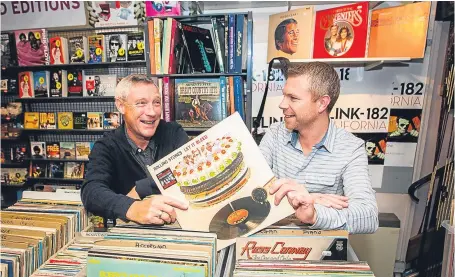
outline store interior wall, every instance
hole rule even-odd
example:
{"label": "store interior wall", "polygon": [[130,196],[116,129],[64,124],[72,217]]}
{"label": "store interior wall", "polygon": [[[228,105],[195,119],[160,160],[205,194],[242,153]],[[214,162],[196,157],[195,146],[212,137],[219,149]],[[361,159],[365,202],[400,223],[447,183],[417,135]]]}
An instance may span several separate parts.
{"label": "store interior wall", "polygon": [[[265,2],[250,2],[239,4],[239,1],[225,1],[221,2],[204,2],[203,8],[205,13],[211,13],[242,12],[253,11],[254,33],[254,44],[267,44],[268,36],[268,17],[273,14],[284,12],[290,9],[298,9],[305,5],[315,5],[315,10],[328,9],[343,4],[349,4],[345,2],[330,1],[326,2],[312,1],[311,3],[299,1]],[[376,195],[379,211],[385,213],[394,213],[399,219],[401,223],[402,229],[400,233],[400,240],[396,259],[404,262],[406,254],[407,246],[411,231],[415,234],[415,225],[420,224],[425,206],[425,201],[421,201],[417,206],[412,202],[408,194],[404,193],[396,193],[378,192]],[[436,116],[431,105],[431,118],[427,127],[424,127],[426,133],[431,135],[428,141],[423,142],[419,140],[418,148],[425,147],[425,157],[435,151],[435,137],[437,133],[437,124],[434,124],[439,116],[439,107],[435,101],[434,106],[437,107]],[[407,187],[414,181],[412,177],[412,168],[400,167],[396,167],[397,174],[391,178],[387,179],[385,175],[383,182],[390,182],[397,183]],[[377,8],[383,8],[405,4],[399,1],[389,2],[380,1],[369,3]],[[419,177],[425,175],[432,170],[432,159],[425,161],[421,171],[419,171]],[[425,199],[426,195],[425,188],[423,188],[418,191],[420,199]],[[256,112],[254,102],[255,98],[253,94],[253,116]],[[429,36],[431,36],[432,27],[429,27]],[[408,178],[395,178],[400,175]],[[424,63],[429,64],[428,57]],[[264,59],[264,66],[267,64]],[[433,78],[430,82],[434,83]],[[253,56],[258,53],[254,52]],[[436,93],[433,89],[432,93]]]}

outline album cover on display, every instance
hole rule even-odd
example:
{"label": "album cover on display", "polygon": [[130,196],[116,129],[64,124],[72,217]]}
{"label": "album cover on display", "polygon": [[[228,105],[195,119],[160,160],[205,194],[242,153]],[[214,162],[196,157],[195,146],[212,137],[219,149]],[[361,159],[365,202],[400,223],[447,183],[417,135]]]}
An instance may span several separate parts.
{"label": "album cover on display", "polygon": [[276,57],[284,57],[290,59],[307,59],[311,58],[311,53],[313,42],[313,33],[314,29],[313,14],[313,7],[309,6],[298,9],[271,15],[269,18],[268,41],[267,62]]}
{"label": "album cover on display", "polygon": [[127,61],[127,34],[107,34],[109,35],[105,35],[106,53],[106,62],[122,62]]}
{"label": "album cover on display", "polygon": [[56,129],[57,126],[56,121],[56,114],[53,112],[40,112],[40,129]]}
{"label": "album cover on display", "polygon": [[47,31],[46,29],[35,29],[31,30],[21,30],[15,31],[15,39],[17,55],[18,63],[19,66],[47,65],[49,65],[49,51]]}
{"label": "album cover on display", "polygon": [[175,121],[185,127],[211,127],[213,126],[222,120],[221,108],[220,83],[220,78],[211,78],[201,79],[197,79],[175,79]]}
{"label": "album cover on display", "polygon": [[234,243],[237,237],[247,236],[260,230],[295,212],[287,201],[283,201],[277,206],[273,205],[274,197],[267,192],[274,181],[274,175],[238,113],[235,113],[149,167],[148,169],[162,194],[173,197],[190,205],[187,211],[177,210],[177,218],[182,229],[216,233],[218,238],[217,247],[220,250]]}
{"label": "album cover on display", "polygon": [[416,3],[408,3],[404,5],[373,10],[371,13],[371,24],[369,36],[368,52],[367,57],[409,57],[413,59],[418,58],[424,58],[430,14],[431,1],[424,1]]}
{"label": "album cover on display", "polygon": [[360,2],[357,3],[319,11],[316,12],[315,21],[314,43],[313,54],[313,58],[361,58],[365,57],[366,51],[366,46],[369,23],[369,2]]}

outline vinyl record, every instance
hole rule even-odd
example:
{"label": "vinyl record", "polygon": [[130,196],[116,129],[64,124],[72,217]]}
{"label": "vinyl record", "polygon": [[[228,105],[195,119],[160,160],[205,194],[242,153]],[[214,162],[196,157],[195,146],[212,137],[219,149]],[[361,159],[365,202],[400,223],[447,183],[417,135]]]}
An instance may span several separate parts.
{"label": "vinyl record", "polygon": [[[263,222],[268,215],[271,208],[270,203],[263,198],[263,194],[267,195],[267,192],[261,188],[257,188],[252,193],[255,198],[249,197],[240,198],[229,203],[217,212],[210,224],[209,231],[217,234],[219,240],[228,240],[241,236],[249,232]],[[258,201],[259,198],[264,201]]]}

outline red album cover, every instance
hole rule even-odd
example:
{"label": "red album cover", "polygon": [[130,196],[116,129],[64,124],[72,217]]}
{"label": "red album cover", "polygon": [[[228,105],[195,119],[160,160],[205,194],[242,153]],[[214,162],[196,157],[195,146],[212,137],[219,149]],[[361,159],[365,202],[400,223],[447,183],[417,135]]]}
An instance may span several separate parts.
{"label": "red album cover", "polygon": [[314,39],[313,58],[361,58],[365,57],[367,35],[369,22],[368,21],[369,16],[368,1],[320,11],[316,12],[315,35]]}
{"label": "red album cover", "polygon": [[49,39],[50,45],[50,64],[63,64],[65,63],[64,58],[63,51],[64,53],[63,47],[63,43],[60,37],[53,37]]}
{"label": "red album cover", "polygon": [[18,91],[19,89],[19,98],[27,98],[34,97],[33,82],[33,73],[29,71],[24,71],[26,72],[21,72],[18,74],[19,86]]}

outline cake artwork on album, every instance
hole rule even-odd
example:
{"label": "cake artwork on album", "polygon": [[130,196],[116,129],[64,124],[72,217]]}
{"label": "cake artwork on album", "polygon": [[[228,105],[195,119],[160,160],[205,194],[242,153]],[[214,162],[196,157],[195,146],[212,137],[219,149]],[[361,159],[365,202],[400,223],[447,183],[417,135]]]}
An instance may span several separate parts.
{"label": "cake artwork on album", "polygon": [[369,15],[368,2],[362,2],[320,11],[316,12],[314,40],[313,58],[361,58],[365,57]]}
{"label": "cake artwork on album", "polygon": [[[271,204],[274,197],[267,192],[274,179],[274,175],[246,127],[240,115],[236,112],[189,142],[147,168],[151,174],[162,194],[188,203],[189,207],[187,211],[177,210],[177,218],[182,229],[216,233],[218,240],[217,245],[218,251],[234,243],[236,238],[254,233],[293,213],[293,209],[286,200],[277,206]],[[198,218],[197,223],[193,218]]]}

